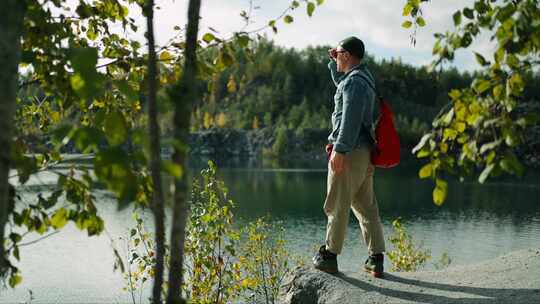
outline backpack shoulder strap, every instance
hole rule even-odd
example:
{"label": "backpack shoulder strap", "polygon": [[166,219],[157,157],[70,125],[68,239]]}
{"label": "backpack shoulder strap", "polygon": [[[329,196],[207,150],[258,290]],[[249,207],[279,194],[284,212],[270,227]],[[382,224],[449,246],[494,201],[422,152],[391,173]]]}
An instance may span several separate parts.
{"label": "backpack shoulder strap", "polygon": [[378,91],[374,85],[367,79],[368,78],[359,73],[356,73],[353,75],[350,76],[355,76],[360,78],[364,80],[365,83],[374,91],[376,96],[379,100],[380,101],[382,101],[382,95],[380,95]]}

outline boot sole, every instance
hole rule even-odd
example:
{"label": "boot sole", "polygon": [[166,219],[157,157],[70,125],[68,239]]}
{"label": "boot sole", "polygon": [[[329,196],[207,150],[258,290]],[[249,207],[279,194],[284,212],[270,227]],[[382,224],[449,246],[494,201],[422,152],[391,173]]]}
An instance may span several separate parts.
{"label": "boot sole", "polygon": [[335,274],[339,273],[338,269],[334,269],[321,267],[315,267],[314,265],[314,268],[327,273],[331,274]]}
{"label": "boot sole", "polygon": [[382,278],[383,276],[383,272],[377,272],[364,268],[364,271],[371,274],[373,277],[378,278]]}

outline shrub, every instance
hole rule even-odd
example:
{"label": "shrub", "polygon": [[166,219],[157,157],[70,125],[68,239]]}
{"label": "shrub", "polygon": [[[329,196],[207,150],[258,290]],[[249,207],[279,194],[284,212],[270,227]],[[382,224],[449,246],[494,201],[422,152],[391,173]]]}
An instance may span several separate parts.
{"label": "shrub", "polygon": [[246,283],[250,292],[244,296],[249,303],[276,303],[280,288],[286,275],[291,271],[288,252],[285,248],[285,243],[282,237],[283,229],[281,229],[281,233],[274,237],[270,237],[275,234],[276,228],[261,218],[247,226],[246,239],[242,246],[242,252],[244,253],[240,258],[243,270],[250,275]]}
{"label": "shrub", "polygon": [[390,236],[389,240],[393,244],[394,248],[393,250],[387,253],[387,255],[392,264],[392,271],[415,271],[424,266],[425,264],[431,257],[429,250],[424,250],[421,245],[416,246],[412,237],[406,230],[400,219],[395,219],[392,224],[395,232]]}
{"label": "shrub", "polygon": [[[201,172],[202,181],[194,180],[191,193],[191,207],[187,229],[185,245],[184,285],[181,290],[191,303],[237,303],[241,298],[250,303],[275,303],[279,288],[284,277],[292,268],[281,234],[273,235],[278,228],[261,219],[249,224],[244,229],[234,226],[234,202],[228,198],[228,191],[223,182],[216,178],[216,166],[210,160],[209,167]],[[135,292],[141,300],[143,288],[154,276],[153,270],[155,264],[153,236],[145,229],[143,220],[135,214],[136,225],[130,232],[127,248],[128,265],[124,276],[126,284],[125,290],[130,292],[135,303]],[[169,252],[166,245],[165,266],[168,271]],[[118,261],[119,268],[125,268],[116,249],[115,251]],[[168,286],[165,281],[164,289]]]}

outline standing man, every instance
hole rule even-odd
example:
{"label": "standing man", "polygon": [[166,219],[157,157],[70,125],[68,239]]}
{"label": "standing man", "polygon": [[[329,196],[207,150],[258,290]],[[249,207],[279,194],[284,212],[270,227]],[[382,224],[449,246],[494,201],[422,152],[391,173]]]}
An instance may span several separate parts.
{"label": "standing man", "polygon": [[384,238],[377,203],[373,190],[373,180],[374,168],[370,160],[370,150],[373,144],[370,133],[374,115],[376,94],[374,90],[375,86],[373,77],[362,60],[364,56],[364,43],[356,37],[350,37],[340,42],[339,46],[328,51],[332,59],[329,65],[332,78],[337,88],[334,98],[335,107],[332,116],[332,132],[328,138],[330,143],[327,148],[329,155],[327,183],[327,193],[324,205],[324,211],[328,219],[325,245],[321,246],[318,253],[312,258],[315,268],[330,273],[338,273],[337,256],[341,252],[349,219],[350,209],[352,209],[359,222],[364,240],[368,247],[369,256],[363,268],[377,278],[383,274],[383,253],[385,249]]}

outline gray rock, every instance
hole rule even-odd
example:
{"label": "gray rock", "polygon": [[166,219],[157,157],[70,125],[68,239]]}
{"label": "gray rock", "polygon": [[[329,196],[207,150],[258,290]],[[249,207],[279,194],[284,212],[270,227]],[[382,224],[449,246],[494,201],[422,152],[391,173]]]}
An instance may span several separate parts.
{"label": "gray rock", "polygon": [[336,275],[330,275],[311,268],[298,268],[287,279],[281,290],[280,303],[285,304],[310,304],[337,303],[341,304],[386,303],[458,303],[462,304],[515,303],[540,303],[540,249],[530,249],[512,253],[508,255],[474,265],[458,266],[438,271],[388,273],[381,279],[374,279],[369,274],[361,272],[347,272]]}

